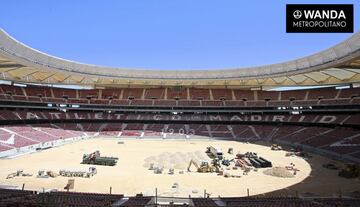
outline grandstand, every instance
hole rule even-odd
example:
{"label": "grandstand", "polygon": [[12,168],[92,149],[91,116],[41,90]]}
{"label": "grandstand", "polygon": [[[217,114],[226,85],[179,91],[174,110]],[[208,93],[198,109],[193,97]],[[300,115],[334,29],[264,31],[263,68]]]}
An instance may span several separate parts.
{"label": "grandstand", "polygon": [[[256,197],[240,197],[246,194],[235,191],[226,191],[218,197],[194,196],[190,198],[164,197],[125,195],[129,192],[105,193],[91,188],[89,183],[82,183],[81,192],[62,192],[58,184],[47,187],[47,193],[40,192],[42,182],[32,185],[30,190],[13,190],[22,182],[31,181],[25,179],[10,181],[0,177],[0,186],[9,185],[11,189],[0,189],[0,206],[14,206],[18,205],[35,206],[43,201],[58,206],[150,206],[162,202],[166,203],[175,202],[179,205],[200,206],[291,206],[360,206],[359,201],[350,194],[360,190],[356,185],[358,180],[345,180],[320,167],[326,162],[347,163],[360,163],[360,32],[356,33],[347,40],[324,51],[299,59],[282,63],[250,68],[237,68],[225,70],[163,71],[134,70],[90,65],[66,60],[45,54],[20,43],[1,29],[0,40],[0,133],[0,164],[7,164],[0,176],[15,170],[16,162],[26,158],[46,162],[45,149],[62,154],[69,161],[88,145],[111,148],[117,140],[130,140],[128,146],[146,145],[155,150],[159,145],[159,151],[164,148],[167,141],[174,145],[172,149],[180,148],[178,140],[190,141],[192,145],[210,145],[214,143],[224,146],[227,142],[237,147],[262,150],[274,143],[285,147],[299,149],[316,157],[312,160],[294,159],[294,163],[310,167],[308,171],[299,171],[299,180],[281,183],[274,188],[254,190]],[[282,165],[284,156],[266,150],[262,151]],[[322,175],[330,176],[334,183],[324,187],[310,186],[324,182]],[[305,86],[292,90],[270,90],[285,86]],[[332,187],[345,184],[341,193]],[[289,195],[285,188],[304,195]],[[311,191],[320,196],[304,197]],[[320,198],[334,194],[341,195],[335,198]],[[63,88],[64,85],[84,86],[75,88]],[[188,142],[181,147],[194,149]],[[92,141],[104,141],[104,145]],[[258,197],[265,193],[268,197]]]}

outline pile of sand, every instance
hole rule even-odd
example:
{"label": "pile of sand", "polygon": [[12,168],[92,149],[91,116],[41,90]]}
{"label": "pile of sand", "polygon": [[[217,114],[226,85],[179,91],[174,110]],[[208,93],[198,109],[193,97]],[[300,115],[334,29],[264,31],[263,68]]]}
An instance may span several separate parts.
{"label": "pile of sand", "polygon": [[290,178],[294,177],[293,173],[289,171],[284,167],[273,167],[273,168],[265,170],[263,173],[266,175],[274,176],[275,177]]}
{"label": "pile of sand", "polygon": [[186,152],[188,153],[180,152],[171,153],[167,152],[164,152],[156,156],[151,156],[144,159],[145,162],[143,166],[147,168],[149,168],[152,163],[155,167],[162,167],[166,169],[172,168],[181,170],[186,169],[189,164],[190,160],[194,160],[195,162],[199,163],[202,161],[208,161],[209,159],[205,152],[200,151],[197,151],[193,152]]}

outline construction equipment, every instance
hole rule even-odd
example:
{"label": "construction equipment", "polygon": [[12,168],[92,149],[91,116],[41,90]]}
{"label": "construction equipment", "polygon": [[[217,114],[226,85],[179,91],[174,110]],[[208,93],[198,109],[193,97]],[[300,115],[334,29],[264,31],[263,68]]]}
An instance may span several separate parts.
{"label": "construction equipment", "polygon": [[32,174],[22,172],[24,171],[22,170],[17,170],[17,172],[8,174],[8,177],[7,175],[6,179],[10,179],[18,176],[32,176]]}
{"label": "construction equipment", "polygon": [[245,162],[241,159],[237,159],[235,163],[235,166],[241,167],[246,166]]}
{"label": "construction equipment", "polygon": [[37,178],[47,178],[51,177],[54,178],[58,176],[59,174],[56,173],[50,170],[47,171],[43,170],[39,170],[38,173]]}
{"label": "construction equipment", "polygon": [[149,170],[154,170],[154,163],[150,163]]}
{"label": "construction equipment", "polygon": [[271,146],[271,150],[278,151],[278,150],[282,150],[282,147],[276,144],[272,144]]}
{"label": "construction equipment", "polygon": [[213,167],[214,166],[220,168],[221,167],[220,162],[221,161],[217,158],[213,159],[212,159],[211,163]]}
{"label": "construction equipment", "polygon": [[210,158],[218,158],[216,159],[222,160],[223,158],[223,153],[221,149],[218,149],[212,146],[209,147],[208,146],[206,152]]}
{"label": "construction equipment", "polygon": [[88,164],[99,165],[112,166],[116,165],[118,158],[114,157],[104,157],[100,156],[100,152],[99,151],[95,151],[95,152],[89,154],[85,154],[83,155],[83,159],[81,163],[82,164]]}
{"label": "construction equipment", "polygon": [[162,173],[164,169],[163,167],[154,167],[154,173],[157,174],[162,174]]}
{"label": "construction equipment", "polygon": [[294,176],[295,175],[296,175],[298,171],[301,171],[299,169],[294,166],[296,165],[292,163],[291,162],[289,166],[285,166],[285,169],[289,171],[292,171]]}
{"label": "construction equipment", "polygon": [[223,159],[222,161],[222,165],[229,166],[230,166],[231,162],[235,161],[233,160],[235,159],[228,160],[230,159]]}
{"label": "construction equipment", "polygon": [[49,174],[48,176],[45,170],[39,170],[37,176],[37,178],[49,178]]}
{"label": "construction equipment", "polygon": [[237,153],[236,155],[236,159],[235,166],[241,167],[244,171],[244,168],[250,167],[252,166],[248,158],[245,157],[245,154]]}
{"label": "construction equipment", "polygon": [[187,169],[188,169],[188,172],[191,172],[190,168],[192,164],[193,165],[196,167],[197,171],[197,172],[204,173],[208,173],[219,172],[219,168],[218,166],[210,165],[208,162],[204,161],[201,162],[200,166],[193,160],[191,160]]}
{"label": "construction equipment", "polygon": [[257,153],[253,152],[246,152],[244,155],[243,160],[248,159],[252,166],[256,168],[261,168],[272,167],[272,163],[264,158],[260,157],[258,157]]}
{"label": "construction equipment", "polygon": [[241,158],[245,157],[245,155],[239,152],[236,154],[236,159],[243,159]]}
{"label": "construction equipment", "polygon": [[352,163],[347,163],[349,164],[346,164],[345,168],[344,168],[340,171],[338,175],[341,177],[348,178],[355,178],[360,176],[360,166]]}
{"label": "construction equipment", "polygon": [[61,170],[59,171],[59,175],[66,177],[82,177],[89,178],[97,174],[97,169],[94,167],[89,167],[88,171],[82,170]]}
{"label": "construction equipment", "polygon": [[246,152],[244,155],[245,157],[250,158],[257,158],[258,157],[257,153],[253,152]]}
{"label": "construction equipment", "polygon": [[51,171],[47,171],[46,174],[50,177],[54,178],[58,176],[59,174],[56,173],[50,170]]}
{"label": "construction equipment", "polygon": [[68,182],[64,188],[66,190],[74,189],[74,187],[75,179],[69,179]]}
{"label": "construction equipment", "polygon": [[261,168],[261,163],[255,158],[249,158],[250,161],[253,167],[254,166],[256,168]]}
{"label": "construction equipment", "polygon": [[302,157],[306,158],[310,158],[311,156],[307,153],[303,151],[302,151],[299,149],[292,148],[291,150],[290,148],[290,152],[286,152],[285,156],[287,157],[294,156]]}
{"label": "construction equipment", "polygon": [[286,152],[285,156],[288,157],[295,156],[295,152]]}
{"label": "construction equipment", "polygon": [[261,166],[261,167],[265,168],[268,167],[272,167],[272,163],[264,158],[260,157],[256,158],[258,159],[259,162],[260,160]]}
{"label": "construction equipment", "polygon": [[243,170],[243,175],[246,175],[250,172],[251,168],[247,167],[244,167]]}

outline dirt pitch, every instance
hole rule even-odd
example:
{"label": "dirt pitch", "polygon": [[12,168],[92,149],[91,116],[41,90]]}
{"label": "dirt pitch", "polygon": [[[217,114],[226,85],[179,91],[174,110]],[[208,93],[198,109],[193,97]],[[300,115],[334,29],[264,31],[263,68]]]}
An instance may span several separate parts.
{"label": "dirt pitch", "polygon": [[[353,181],[337,177],[332,171],[318,176],[326,175],[331,182],[325,183],[319,183],[314,179],[311,165],[304,159],[297,157],[285,157],[285,151],[271,151],[269,147],[233,141],[209,140],[145,140],[121,139],[125,144],[118,144],[119,139],[103,138],[97,138],[77,142],[63,146],[11,159],[0,159],[0,185],[6,185],[21,186],[25,182],[25,189],[33,189],[37,190],[48,189],[56,189],[63,190],[69,178],[64,177],[48,178],[35,178],[38,170],[43,169],[57,172],[61,169],[74,169],[86,170],[90,166],[80,164],[83,154],[99,150],[103,156],[114,156],[119,158],[118,164],[114,166],[97,166],[98,174],[91,178],[75,178],[75,187],[72,191],[95,192],[108,193],[111,185],[112,192],[132,196],[139,192],[145,195],[153,195],[157,186],[159,196],[173,196],[186,197],[190,195],[194,197],[203,196],[204,189],[213,196],[246,196],[248,187],[251,195],[259,194],[288,189],[292,186],[301,186],[296,188],[304,192],[308,190],[320,195],[332,192],[340,185],[344,185],[351,190],[355,190],[358,183]],[[229,174],[241,175],[241,178],[226,178],[215,173],[207,173],[187,172],[187,166],[188,158],[184,156],[183,163],[178,164],[176,168],[183,167],[184,174],[179,174],[180,169],[175,169],[175,175],[169,175],[166,168],[163,174],[155,174],[147,168],[149,157],[162,157],[167,154],[171,155],[198,154],[203,151],[210,145],[221,148],[228,159],[235,156],[225,153],[229,147],[234,148],[234,153],[239,152],[243,153],[249,151],[256,152],[261,156],[271,161],[274,166],[286,166],[293,162],[300,171],[292,178],[282,178],[265,175],[262,168],[256,172],[252,171],[247,175],[243,175],[241,170],[230,170]],[[23,169],[25,173],[33,173],[33,177],[16,177],[12,179],[6,179],[8,174],[14,172],[19,169]],[[319,164],[325,160],[312,157],[312,162]],[[313,185],[306,183],[305,188],[301,187],[304,182],[310,179]],[[174,183],[178,184],[178,188],[173,188]],[[316,185],[328,185],[323,188]]]}

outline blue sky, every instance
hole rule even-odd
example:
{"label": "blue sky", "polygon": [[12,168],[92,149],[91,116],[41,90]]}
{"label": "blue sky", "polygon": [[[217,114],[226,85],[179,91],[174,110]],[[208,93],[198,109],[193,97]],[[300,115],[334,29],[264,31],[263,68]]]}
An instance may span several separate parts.
{"label": "blue sky", "polygon": [[106,0],[99,1],[91,0],[36,0],[32,1],[24,0],[10,0],[1,2],[0,27],[4,29],[11,35],[20,41],[38,50],[63,58],[86,63],[125,68],[168,69],[186,70],[193,69],[212,69],[254,66],[280,62],[305,56],[327,48],[349,37],[352,34],[286,34],[285,29],[285,3],[350,3],[355,5],[355,31],[359,30],[358,20],[360,20],[359,1],[347,0],[319,0],[315,1],[305,0],[290,1],[268,0],[255,0],[251,1],[229,0],[224,1],[216,0]]}

